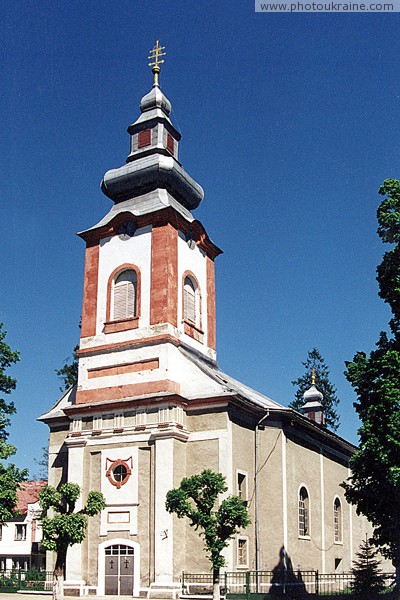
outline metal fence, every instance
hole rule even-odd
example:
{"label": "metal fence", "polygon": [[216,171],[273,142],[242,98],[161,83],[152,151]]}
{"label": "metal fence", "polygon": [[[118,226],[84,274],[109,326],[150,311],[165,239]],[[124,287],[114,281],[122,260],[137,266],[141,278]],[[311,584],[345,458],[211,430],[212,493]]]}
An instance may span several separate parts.
{"label": "metal fence", "polygon": [[[293,597],[300,597],[304,595],[324,595],[350,594],[354,575],[350,572],[346,573],[321,574],[317,571],[291,571],[280,569],[272,571],[260,571],[228,572],[221,574],[220,581],[221,591],[228,598],[248,598],[269,595],[285,595]],[[182,593],[187,595],[198,594],[208,595],[212,593],[212,573],[206,573],[198,574],[182,573]],[[388,588],[394,583],[394,573],[382,573]]]}
{"label": "metal fence", "polygon": [[0,592],[16,592],[20,590],[41,591],[48,591],[52,590],[53,582],[53,571],[40,571],[35,568],[33,568],[26,571],[19,569],[13,569],[0,571]]}

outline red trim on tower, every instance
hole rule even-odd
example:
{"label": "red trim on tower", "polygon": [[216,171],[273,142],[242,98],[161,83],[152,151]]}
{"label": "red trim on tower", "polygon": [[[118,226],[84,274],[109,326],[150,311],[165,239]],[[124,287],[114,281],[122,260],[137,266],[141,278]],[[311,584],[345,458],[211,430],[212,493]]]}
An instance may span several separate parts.
{"label": "red trim on tower", "polygon": [[214,262],[208,255],[206,258],[206,269],[207,291],[207,345],[214,350],[216,349],[216,302],[215,279],[215,267]]}
{"label": "red trim on tower", "polygon": [[84,286],[82,312],[81,327],[81,336],[82,338],[96,335],[97,302],[98,284],[99,258],[99,243],[92,244],[88,243],[86,249],[84,275]]}
{"label": "red trim on tower", "polygon": [[152,229],[151,272],[151,291],[150,324],[169,323],[177,328],[178,296],[178,230],[169,223],[159,226],[155,225]]}
{"label": "red trim on tower", "polygon": [[159,361],[158,357],[153,359],[147,359],[142,361],[138,361],[133,363],[126,363],[118,365],[113,366],[99,367],[91,369],[88,369],[88,379],[96,378],[100,377],[118,375],[129,374],[135,372],[141,372],[147,370],[153,370],[159,368]]}
{"label": "red trim on tower", "polygon": [[133,329],[137,329],[139,326],[139,321],[138,317],[131,317],[131,318],[115,321],[106,322],[104,325],[104,333],[108,334],[109,333],[114,333],[123,331],[127,331]]}
{"label": "red trim on tower", "polygon": [[76,393],[76,404],[94,403],[109,400],[118,400],[123,398],[127,398],[131,396],[139,396],[147,394],[162,393],[171,393],[180,394],[180,385],[174,381],[168,380],[160,380],[158,381],[150,381],[141,383],[99,388],[87,390],[78,390]]}

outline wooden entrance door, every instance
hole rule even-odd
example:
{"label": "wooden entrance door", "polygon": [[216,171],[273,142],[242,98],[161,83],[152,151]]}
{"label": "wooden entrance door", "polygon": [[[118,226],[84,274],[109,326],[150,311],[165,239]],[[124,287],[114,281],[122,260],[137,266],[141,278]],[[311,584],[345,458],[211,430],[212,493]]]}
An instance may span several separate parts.
{"label": "wooden entrance door", "polygon": [[134,568],[134,548],[124,545],[119,544],[110,546],[105,549],[105,595],[133,595]]}

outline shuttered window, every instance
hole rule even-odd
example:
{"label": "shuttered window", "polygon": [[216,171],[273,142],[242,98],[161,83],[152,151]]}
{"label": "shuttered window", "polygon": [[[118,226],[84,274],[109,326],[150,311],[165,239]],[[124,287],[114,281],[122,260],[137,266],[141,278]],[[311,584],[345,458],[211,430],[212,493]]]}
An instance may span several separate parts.
{"label": "shuttered window", "polygon": [[126,270],[117,277],[114,284],[113,303],[113,320],[120,320],[136,316],[137,277],[135,270]]}
{"label": "shuttered window", "polygon": [[167,149],[173,154],[174,154],[175,146],[174,138],[168,132],[167,137]]}
{"label": "shuttered window", "polygon": [[193,282],[190,277],[186,277],[184,281],[184,320],[190,323],[196,324],[196,290]]}
{"label": "shuttered window", "polygon": [[138,148],[141,149],[139,148],[145,147],[151,144],[151,129],[145,129],[147,130],[140,131],[138,135]]}

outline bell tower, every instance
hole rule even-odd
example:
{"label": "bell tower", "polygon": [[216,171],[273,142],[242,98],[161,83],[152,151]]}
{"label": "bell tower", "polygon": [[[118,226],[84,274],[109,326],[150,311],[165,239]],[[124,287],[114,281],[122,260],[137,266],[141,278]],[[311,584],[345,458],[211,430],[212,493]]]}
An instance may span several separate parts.
{"label": "bell tower", "polygon": [[216,329],[214,259],[221,251],[209,238],[203,226],[192,214],[204,197],[203,189],[184,169],[178,159],[181,136],[171,121],[171,104],[162,91],[158,81],[164,50],[157,42],[149,57],[154,77],[152,88],[140,101],[140,117],[127,129],[130,136],[130,151],[124,166],[106,171],[100,189],[114,202],[111,210],[100,222],[79,234],[86,242],[86,250],[81,335],[79,354],[79,374],[76,403],[81,404],[114,400],[152,393],[180,393],[182,375],[174,358],[174,350],[182,346],[214,363],[216,359]]}

